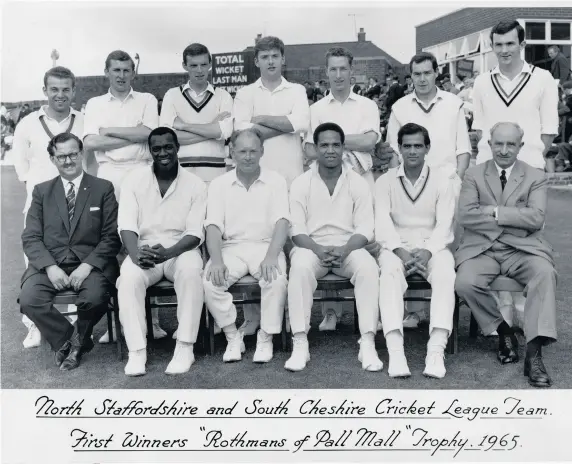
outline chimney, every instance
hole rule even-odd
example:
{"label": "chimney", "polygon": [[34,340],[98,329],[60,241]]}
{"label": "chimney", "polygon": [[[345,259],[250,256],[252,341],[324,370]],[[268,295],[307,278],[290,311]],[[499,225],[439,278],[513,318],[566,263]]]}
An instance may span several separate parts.
{"label": "chimney", "polygon": [[358,35],[357,33],[358,42],[365,42],[366,40],[366,35],[364,29],[365,28],[360,28]]}
{"label": "chimney", "polygon": [[262,34],[260,33],[258,33],[255,39],[255,45],[257,44],[262,37]]}

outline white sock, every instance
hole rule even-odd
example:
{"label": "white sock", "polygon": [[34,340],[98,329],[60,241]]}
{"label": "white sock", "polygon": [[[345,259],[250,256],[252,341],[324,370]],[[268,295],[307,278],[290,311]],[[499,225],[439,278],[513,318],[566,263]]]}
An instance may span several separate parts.
{"label": "white sock", "polygon": [[368,332],[366,333],[361,335],[361,337],[362,341],[374,343],[374,333],[372,332]]}
{"label": "white sock", "polygon": [[294,340],[308,341],[307,340],[307,334],[304,332],[299,332],[293,335]]}
{"label": "white sock", "polygon": [[181,341],[177,340],[177,343],[181,345],[181,346],[185,346],[186,348],[186,346],[193,347],[194,343],[186,342]]}
{"label": "white sock", "polygon": [[386,335],[386,343],[388,352],[404,352],[404,343],[403,336],[399,330],[393,330]]}
{"label": "white sock", "polygon": [[238,331],[235,324],[233,323],[227,326],[222,328],[222,329],[225,334],[227,341],[234,339],[235,337],[238,333]]}
{"label": "white sock", "polygon": [[440,328],[434,328],[431,332],[429,341],[427,347],[428,352],[433,352],[443,354],[447,344],[449,334],[448,330]]}

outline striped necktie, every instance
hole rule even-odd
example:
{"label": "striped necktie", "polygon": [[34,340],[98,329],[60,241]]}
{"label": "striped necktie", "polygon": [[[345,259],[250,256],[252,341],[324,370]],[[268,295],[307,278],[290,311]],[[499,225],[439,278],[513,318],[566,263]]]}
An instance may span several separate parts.
{"label": "striped necktie", "polygon": [[501,171],[500,180],[501,184],[501,188],[504,192],[505,185],[506,187],[507,180],[506,175],[506,171],[504,170]]}
{"label": "striped necktie", "polygon": [[71,223],[73,216],[75,208],[76,194],[75,196],[74,184],[71,182],[69,182],[69,188],[67,193],[66,198],[68,209],[68,214],[70,223]]}

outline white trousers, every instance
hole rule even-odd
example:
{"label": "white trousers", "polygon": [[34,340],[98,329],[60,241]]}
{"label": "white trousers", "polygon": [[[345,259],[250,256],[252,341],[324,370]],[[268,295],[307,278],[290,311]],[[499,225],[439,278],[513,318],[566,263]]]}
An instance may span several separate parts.
{"label": "white trousers", "polygon": [[211,281],[205,280],[211,265],[211,260],[207,263],[203,277],[203,282],[206,305],[219,327],[225,327],[231,324],[235,323],[237,314],[232,295],[228,292],[228,288],[241,278],[249,274],[259,281],[261,292],[261,313],[260,328],[269,334],[277,334],[281,332],[284,308],[287,290],[287,272],[285,256],[281,251],[278,260],[278,266],[282,272],[271,283],[261,278],[260,265],[266,255],[269,243],[242,243],[223,247],[222,252],[223,261],[229,272],[229,277],[225,286],[216,286]]}
{"label": "white trousers", "polygon": [[[384,336],[394,330],[399,330],[403,335],[403,324],[404,304],[403,297],[408,287],[405,276],[403,263],[398,256],[387,250],[382,250],[379,260],[381,271],[379,282],[379,303]],[[433,328],[439,328],[452,331],[454,307],[454,286],[455,280],[454,259],[452,253],[446,249],[435,254],[428,262],[428,281],[431,285],[432,289],[430,308],[430,334]]]}
{"label": "white trousers", "polygon": [[136,351],[146,348],[146,333],[145,300],[146,289],[158,282],[164,277],[173,282],[177,298],[177,314],[178,324],[177,341],[189,343],[195,343],[198,332],[203,304],[202,271],[203,261],[200,253],[196,250],[192,250],[145,270],[134,264],[128,255],[121,267],[120,276],[117,282],[120,321],[124,331],[126,341],[129,351]]}
{"label": "white trousers", "polygon": [[[317,286],[317,280],[330,272],[330,268],[321,266],[319,259],[312,251],[304,248],[294,247],[291,253],[291,265],[288,289],[288,302],[291,330],[293,334],[309,331],[310,327],[311,310],[313,305],[313,296]],[[359,249],[350,253],[340,268],[332,268],[331,271],[337,275],[349,278],[354,287],[356,303],[359,319],[359,325],[360,333],[376,332],[379,311],[378,306],[379,287],[378,282],[379,269],[373,257],[364,249]]]}

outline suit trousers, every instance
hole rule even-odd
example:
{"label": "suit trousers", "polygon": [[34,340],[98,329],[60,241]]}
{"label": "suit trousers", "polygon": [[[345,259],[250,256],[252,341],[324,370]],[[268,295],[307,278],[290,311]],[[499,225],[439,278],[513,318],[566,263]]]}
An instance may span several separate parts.
{"label": "suit trousers", "polygon": [[[54,306],[52,302],[57,292],[45,272],[39,272],[28,277],[22,285],[20,299],[21,312],[27,316],[38,328],[53,350],[57,351],[73,334],[74,328],[65,317]],[[93,269],[81,285],[76,302],[78,314],[77,324],[82,344],[91,336],[93,328],[106,312],[109,299],[114,286],[98,270]],[[69,275],[73,269],[64,269]]]}
{"label": "suit trousers", "polygon": [[468,304],[484,334],[488,335],[495,331],[503,319],[495,301],[488,288],[491,282],[499,275],[504,275],[515,280],[525,287],[526,300],[524,310],[524,330],[527,342],[539,336],[547,337],[549,342],[555,341],[557,337],[556,324],[556,308],[555,295],[557,280],[557,273],[552,263],[545,258],[517,250],[496,240],[491,249],[476,257],[463,262],[458,268],[455,286],[457,292]]}
{"label": "suit trousers", "polygon": [[[428,281],[431,285],[430,320],[429,333],[435,328],[445,329],[451,333],[453,324],[453,317],[455,301],[454,289],[455,275],[455,265],[453,255],[448,249],[444,249],[432,256],[428,263]],[[380,299],[379,303],[384,336],[397,329],[403,334],[403,324],[404,304],[403,297],[408,287],[404,271],[404,264],[398,256],[387,250],[382,250],[379,260],[381,271],[379,280],[380,294]]]}
{"label": "suit trousers", "polygon": [[177,297],[177,314],[178,324],[177,341],[189,343],[195,343],[198,333],[203,303],[203,291],[201,278],[203,263],[201,254],[195,249],[183,253],[176,257],[156,265],[149,269],[143,269],[133,263],[129,255],[121,265],[120,276],[117,282],[120,321],[123,328],[126,341],[129,351],[137,351],[146,348],[146,330],[145,303],[146,289],[165,278],[173,283]]}
{"label": "suit trousers", "polygon": [[293,334],[303,332],[307,333],[310,328],[311,311],[313,304],[313,296],[317,286],[317,280],[330,272],[343,277],[349,278],[354,287],[356,303],[359,319],[359,327],[361,335],[370,332],[376,333],[379,311],[378,307],[379,289],[378,280],[379,270],[374,258],[364,248],[352,251],[339,268],[330,268],[321,266],[318,256],[308,249],[296,247],[291,251],[291,265],[288,288],[288,302],[291,330]]}
{"label": "suit trousers", "polygon": [[269,334],[277,334],[281,331],[284,308],[286,300],[287,286],[287,271],[284,253],[280,253],[278,263],[281,273],[271,283],[261,278],[260,265],[266,255],[270,243],[257,242],[227,245],[222,248],[223,261],[228,269],[229,275],[226,286],[215,286],[212,281],[205,279],[212,263],[209,259],[203,278],[206,305],[219,327],[225,327],[231,324],[235,323],[237,314],[232,295],[228,291],[229,287],[248,274],[258,280],[261,291],[261,311],[260,328]]}

